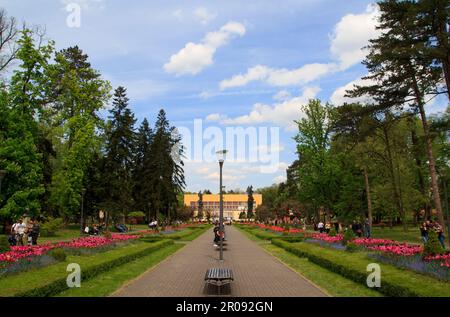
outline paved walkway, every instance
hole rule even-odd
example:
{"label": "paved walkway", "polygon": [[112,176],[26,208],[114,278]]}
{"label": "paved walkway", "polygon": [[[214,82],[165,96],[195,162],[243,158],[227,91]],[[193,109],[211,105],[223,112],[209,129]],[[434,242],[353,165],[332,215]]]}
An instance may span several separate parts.
{"label": "paved walkway", "polygon": [[124,286],[113,294],[113,296],[154,297],[192,297],[211,296],[210,289],[205,288],[204,275],[208,268],[215,267],[227,267],[233,270],[235,280],[231,285],[231,291],[228,295],[239,297],[284,297],[327,296],[324,292],[285,265],[276,258],[268,253],[233,226],[226,226],[228,243],[227,248],[224,252],[224,263],[219,263],[219,251],[214,248],[212,244],[213,232],[210,230],[155,267]]}

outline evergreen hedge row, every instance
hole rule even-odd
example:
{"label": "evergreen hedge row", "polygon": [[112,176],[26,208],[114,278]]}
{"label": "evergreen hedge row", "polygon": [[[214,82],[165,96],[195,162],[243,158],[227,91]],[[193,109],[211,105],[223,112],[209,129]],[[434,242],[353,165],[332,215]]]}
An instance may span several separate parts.
{"label": "evergreen hedge row", "polygon": [[[271,243],[297,256],[306,258],[310,261],[320,266],[351,280],[366,286],[368,274],[371,274],[366,269],[367,265],[374,262],[366,258],[364,254],[345,253],[345,251],[331,250],[305,243],[291,243],[278,239],[273,239]],[[414,272],[398,269],[389,265],[381,265],[381,287],[372,289],[376,290],[385,295],[395,297],[427,297],[450,296],[450,289],[449,284]]]}
{"label": "evergreen hedge row", "polygon": [[[140,251],[117,258],[106,262],[88,267],[82,268],[81,275],[81,281],[86,281],[100,274],[108,271],[114,268],[142,257],[175,243],[173,240],[162,240],[152,244],[148,247]],[[58,279],[52,281],[42,286],[19,293],[12,295],[16,297],[46,297],[55,295],[69,288],[66,281],[67,275]]]}

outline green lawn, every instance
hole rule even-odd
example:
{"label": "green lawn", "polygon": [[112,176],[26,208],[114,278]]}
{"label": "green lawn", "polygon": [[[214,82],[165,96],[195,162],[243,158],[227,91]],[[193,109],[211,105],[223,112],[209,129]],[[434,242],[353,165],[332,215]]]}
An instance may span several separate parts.
{"label": "green lawn", "polygon": [[184,244],[177,243],[156,251],[146,256],[101,274],[94,278],[82,283],[80,288],[73,288],[65,291],[57,295],[57,297],[103,297],[111,294],[122,286],[126,282],[137,277],[163,260],[184,246]]}

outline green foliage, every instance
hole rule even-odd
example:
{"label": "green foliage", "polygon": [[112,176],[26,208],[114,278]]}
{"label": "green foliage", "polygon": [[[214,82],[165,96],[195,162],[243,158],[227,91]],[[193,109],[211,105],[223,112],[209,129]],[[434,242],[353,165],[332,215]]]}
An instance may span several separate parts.
{"label": "green foliage", "polygon": [[64,262],[66,259],[67,255],[63,248],[57,248],[55,249],[53,249],[48,252],[49,255],[59,262]]}
{"label": "green foliage", "polygon": [[10,245],[8,239],[5,235],[0,235],[0,253],[2,253],[6,252],[10,250]]}
{"label": "green foliage", "polygon": [[431,256],[441,254],[445,253],[444,252],[444,250],[439,242],[437,233],[433,230],[428,230],[428,240],[426,244],[425,242],[423,253],[424,256]]}
{"label": "green foliage", "polygon": [[41,224],[41,235],[44,237],[52,237],[56,236],[56,233],[61,229],[63,224],[63,220],[60,218],[55,218],[57,219],[52,218],[48,218],[46,222]]}
{"label": "green foliage", "polygon": [[145,217],[145,216],[144,212],[140,211],[133,211],[135,212],[130,212],[128,215],[128,217],[132,218],[135,217]]}
{"label": "green foliage", "polygon": [[348,243],[352,241],[356,238],[354,233],[351,229],[347,229],[344,234],[343,238],[342,243],[344,246],[348,244]]}
{"label": "green foliage", "polygon": [[346,251],[351,252],[356,252],[360,250],[360,248],[357,244],[350,242],[349,241],[346,245]]}
{"label": "green foliage", "polygon": [[328,236],[333,237],[335,237],[337,234],[336,230],[333,228],[331,228],[328,234]]}

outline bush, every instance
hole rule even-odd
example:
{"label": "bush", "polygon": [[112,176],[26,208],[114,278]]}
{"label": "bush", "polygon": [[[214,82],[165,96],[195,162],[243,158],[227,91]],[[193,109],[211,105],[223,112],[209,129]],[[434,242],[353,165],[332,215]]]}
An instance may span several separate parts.
{"label": "bush", "polygon": [[346,251],[351,252],[356,252],[360,250],[360,247],[354,243],[350,242],[348,242],[346,246]]}
{"label": "bush", "polygon": [[59,262],[63,262],[65,261],[67,256],[65,251],[64,250],[60,248],[56,248],[49,251],[48,254],[52,257],[57,261]]}
{"label": "bush", "polygon": [[110,231],[105,231],[107,232],[104,232],[103,236],[107,239],[111,239],[112,237],[112,235]]}
{"label": "bush", "polygon": [[0,235],[0,253],[2,253],[6,252],[10,250],[10,245],[8,239],[5,235]]}
{"label": "bush", "polygon": [[351,229],[347,229],[344,234],[342,242],[342,243],[345,247],[349,241],[350,242],[354,240],[355,238],[355,236],[352,230]]}
{"label": "bush", "polygon": [[54,218],[49,218],[47,222],[43,223],[41,226],[41,230],[40,232],[43,237],[52,237],[56,236],[57,231],[61,228],[63,224],[63,220],[60,218],[52,219]]}
{"label": "bush", "polygon": [[431,256],[440,254],[444,253],[444,250],[439,242],[437,233],[433,230],[429,230],[428,235],[428,240],[424,247],[423,255],[426,256]]}
{"label": "bush", "polygon": [[335,237],[337,234],[336,230],[333,228],[329,231],[329,234],[327,234],[331,237]]}
{"label": "bush", "polygon": [[140,211],[133,211],[135,212],[130,212],[128,215],[129,218],[138,217],[145,217],[145,216],[144,212]]}

